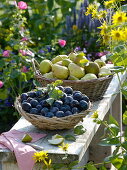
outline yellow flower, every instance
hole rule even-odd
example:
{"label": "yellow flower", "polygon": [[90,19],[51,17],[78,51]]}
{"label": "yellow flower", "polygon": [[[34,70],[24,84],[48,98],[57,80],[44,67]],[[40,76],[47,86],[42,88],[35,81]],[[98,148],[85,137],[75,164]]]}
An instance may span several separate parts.
{"label": "yellow flower", "polygon": [[104,34],[106,35],[103,35],[102,39],[103,37],[103,44],[108,44],[108,43],[110,39],[110,38],[109,34]]}
{"label": "yellow flower", "polygon": [[98,118],[98,111],[95,111],[91,117],[92,118]]}
{"label": "yellow flower", "polygon": [[97,6],[94,4],[89,4],[89,7],[88,5],[87,10],[85,14],[87,15],[92,14],[93,10],[97,9]]}
{"label": "yellow flower", "polygon": [[62,144],[63,145],[59,146],[63,151],[67,151],[69,146],[69,144],[62,143]]}
{"label": "yellow flower", "polygon": [[104,4],[106,8],[113,8],[114,6],[115,0],[108,0],[110,1],[105,1]]}
{"label": "yellow flower", "polygon": [[98,19],[101,19],[106,17],[107,13],[106,11],[99,11],[98,14]]}
{"label": "yellow flower", "polygon": [[47,152],[43,151],[39,151],[41,152],[35,152],[33,158],[35,161],[35,162],[39,162],[43,161],[48,158],[48,156]]}
{"label": "yellow flower", "polygon": [[75,32],[78,28],[77,25],[73,25],[72,28]]}
{"label": "yellow flower", "polygon": [[125,13],[121,11],[116,11],[116,13],[112,16],[113,24],[119,24],[125,22],[127,20],[126,13]]}
{"label": "yellow flower", "polygon": [[100,33],[101,35],[105,35],[107,33],[108,27],[107,23],[105,22],[99,27],[97,28],[101,29]]}
{"label": "yellow flower", "polygon": [[92,18],[97,18],[98,17],[98,13],[97,9],[93,9],[92,14]]}
{"label": "yellow flower", "polygon": [[52,162],[51,159],[46,159],[45,158],[44,163],[47,167],[50,167]]}
{"label": "yellow flower", "polygon": [[111,33],[112,40],[119,41],[124,40],[124,31],[122,29],[121,31],[119,27],[118,29],[112,30]]}

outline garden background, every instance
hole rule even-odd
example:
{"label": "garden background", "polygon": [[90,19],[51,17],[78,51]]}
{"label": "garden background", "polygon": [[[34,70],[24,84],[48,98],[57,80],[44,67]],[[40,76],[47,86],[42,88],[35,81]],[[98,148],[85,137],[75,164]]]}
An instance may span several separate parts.
{"label": "garden background", "polygon": [[[60,54],[68,54],[73,51],[83,51],[88,59],[93,60],[101,57],[107,54],[108,48],[99,41],[99,35],[100,29],[98,28],[101,24],[97,19],[93,19],[91,15],[85,15],[85,13],[89,4],[94,2],[99,3],[99,1],[89,0],[24,0],[28,5],[26,9],[20,10],[17,7],[17,3],[20,1],[13,1],[1,0],[0,5],[0,121],[0,132],[10,129],[14,123],[18,120],[20,116],[14,108],[15,97],[34,88],[40,85],[34,79],[34,71],[31,63],[31,59],[34,58],[39,62],[46,58],[51,59],[56,56]],[[101,2],[101,8],[104,8],[104,4]],[[124,112],[127,106],[124,103]],[[123,1],[123,6],[126,2]]]}

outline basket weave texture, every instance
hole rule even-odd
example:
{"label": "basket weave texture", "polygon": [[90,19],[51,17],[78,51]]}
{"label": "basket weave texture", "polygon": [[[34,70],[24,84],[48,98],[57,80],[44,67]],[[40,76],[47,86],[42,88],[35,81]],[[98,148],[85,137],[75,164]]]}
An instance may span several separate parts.
{"label": "basket weave texture", "polygon": [[74,127],[78,122],[82,121],[85,116],[90,112],[90,109],[91,103],[89,103],[89,109],[81,112],[77,114],[74,114],[72,115],[59,118],[56,117],[50,118],[45,117],[40,115],[36,115],[28,113],[22,109],[21,103],[20,101],[20,97],[17,97],[15,103],[15,107],[22,116],[32,124],[38,128],[41,129],[47,129],[51,130],[62,129],[70,129]]}
{"label": "basket weave texture", "polygon": [[[91,101],[95,101],[100,100],[104,97],[103,96],[107,89],[113,77],[113,75],[110,75],[105,77],[89,80],[62,80],[63,82],[62,86],[70,86],[74,89],[72,90],[78,90],[82,92],[84,94],[88,96]],[[57,80],[55,79],[50,79],[43,77],[43,76],[40,72],[38,68],[38,64],[34,59],[33,61],[33,68],[35,73],[35,77],[38,82],[40,82],[43,87],[47,86],[47,84],[49,84]]]}

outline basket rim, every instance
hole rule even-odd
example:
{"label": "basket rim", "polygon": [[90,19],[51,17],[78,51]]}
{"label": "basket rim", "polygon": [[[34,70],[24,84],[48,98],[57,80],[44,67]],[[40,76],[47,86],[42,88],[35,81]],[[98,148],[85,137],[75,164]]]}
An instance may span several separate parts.
{"label": "basket rim", "polygon": [[[21,115],[24,116],[23,114],[24,114],[29,117],[31,116],[35,118],[40,118],[41,120],[44,119],[42,120],[60,121],[58,120],[66,121],[67,119],[68,118],[84,117],[87,113],[91,111],[90,109],[92,106],[92,104],[89,100],[89,108],[88,109],[72,115],[61,117],[59,118],[55,116],[51,118],[46,117],[41,115],[31,114],[22,109],[21,103],[20,100],[20,96],[16,97],[16,99],[14,103],[15,108],[16,108]],[[20,112],[19,110],[20,108]]]}

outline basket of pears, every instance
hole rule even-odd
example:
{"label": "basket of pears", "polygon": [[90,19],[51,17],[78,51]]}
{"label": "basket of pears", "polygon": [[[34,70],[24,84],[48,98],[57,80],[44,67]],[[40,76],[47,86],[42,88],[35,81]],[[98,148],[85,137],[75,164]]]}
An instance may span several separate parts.
{"label": "basket of pears", "polygon": [[90,98],[91,101],[96,101],[102,99],[104,94],[108,87],[113,77],[113,75],[106,63],[100,59],[96,59],[94,62],[88,60],[83,52],[77,53],[73,52],[68,55],[59,55],[52,59],[51,61],[46,59],[41,61],[40,63],[37,63],[37,61],[33,60],[33,66],[35,73],[35,78],[43,85],[41,86],[45,86],[49,83],[53,82],[57,79],[59,79],[63,80],[63,86],[70,86],[75,90],[79,90]]}
{"label": "basket of pears", "polygon": [[89,98],[84,94],[83,94],[79,91],[74,91],[73,88],[69,87],[64,87],[62,86],[62,82],[61,80],[57,80],[54,82],[49,84],[45,87],[40,88],[36,88],[35,90],[25,93],[22,93],[18,98],[17,96],[15,103],[15,107],[21,115],[35,126],[40,129],[47,129],[51,130],[58,129],[70,129],[74,127],[79,121],[82,121],[85,116],[89,113],[91,104]]}

